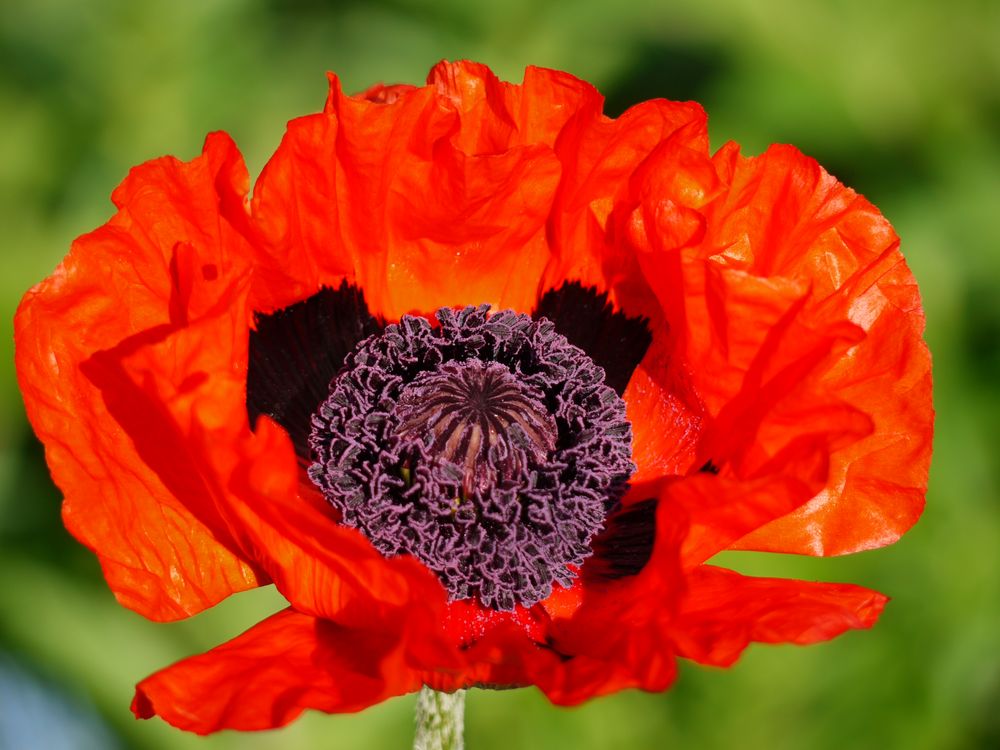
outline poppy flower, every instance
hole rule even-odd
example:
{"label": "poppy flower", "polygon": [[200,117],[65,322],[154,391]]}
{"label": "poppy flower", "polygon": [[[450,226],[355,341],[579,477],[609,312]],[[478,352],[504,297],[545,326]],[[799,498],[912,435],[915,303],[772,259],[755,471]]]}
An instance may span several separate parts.
{"label": "poppy flower", "polygon": [[924,499],[932,433],[931,378],[918,290],[892,229],[877,209],[794,148],[779,145],[748,158],[731,142],[710,154],[705,113],[697,104],[654,99],[609,119],[595,88],[565,73],[529,67],[520,85],[504,83],[482,65],[460,62],[433,67],[426,86],[381,86],[347,96],[333,75],[324,111],[294,120],[250,194],[247,168],[229,136],[213,133],[193,161],[160,158],[135,168],[111,196],[118,210],[107,224],[79,238],[53,275],[28,292],[16,316],[17,369],[30,421],[44,445],[68,529],[95,553],[119,602],[155,621],[188,617],[239,591],[273,582],[290,606],[208,653],[188,658],[140,682],[132,710],[196,732],[279,727],[306,709],[350,712],[421,687],[537,686],[556,704],[571,704],[625,688],[664,691],[674,679],[677,658],[728,667],[750,642],[814,643],[875,622],[887,598],[855,585],[748,577],[708,563],[723,549],[836,556],[892,544],[918,519]]}

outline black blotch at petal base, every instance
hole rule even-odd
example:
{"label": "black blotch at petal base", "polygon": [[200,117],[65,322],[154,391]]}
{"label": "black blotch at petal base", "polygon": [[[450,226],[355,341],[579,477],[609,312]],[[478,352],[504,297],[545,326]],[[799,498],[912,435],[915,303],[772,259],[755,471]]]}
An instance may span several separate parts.
{"label": "black blotch at petal base", "polygon": [[567,282],[557,289],[550,290],[541,297],[533,315],[536,319],[544,317],[553,322],[557,331],[582,350],[605,371],[605,382],[614,389],[619,396],[623,394],[634,371],[642,360],[652,341],[652,335],[646,318],[628,316],[622,312],[614,310],[606,293],[599,293],[595,288],[582,286],[579,282]]}
{"label": "black blotch at petal base", "polygon": [[256,329],[250,333],[247,381],[247,411],[252,427],[261,414],[269,415],[289,433],[300,461],[304,464],[311,462],[309,444],[312,414],[328,396],[330,384],[341,368],[347,355],[364,339],[383,330],[383,325],[370,313],[361,290],[345,282],[337,289],[323,288],[309,298],[269,314],[257,314]]}

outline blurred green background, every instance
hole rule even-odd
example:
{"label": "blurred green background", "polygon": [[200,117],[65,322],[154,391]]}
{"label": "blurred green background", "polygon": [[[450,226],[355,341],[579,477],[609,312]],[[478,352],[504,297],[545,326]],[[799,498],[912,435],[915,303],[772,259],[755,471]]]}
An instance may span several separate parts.
{"label": "blurred green background", "polygon": [[733,138],[754,154],[773,141],[794,143],[877,204],[895,225],[923,292],[935,362],[937,437],[927,514],[910,535],[889,549],[831,561],[729,554],[724,561],[746,572],[862,583],[894,597],[877,628],[812,648],[753,646],[732,671],[684,666],[676,688],[660,696],[628,692],[569,710],[553,708],[534,690],[470,693],[466,717],[469,750],[496,748],[977,748],[1000,747],[1000,502],[997,454],[1000,431],[1000,2],[953,0],[947,3],[865,0],[805,4],[794,0],[571,1],[505,0],[490,7],[468,2],[268,0],[126,1],[0,3],[0,364],[0,748],[405,748],[411,740],[412,697],[394,700],[354,716],[308,715],[286,730],[253,735],[221,734],[202,740],[155,721],[137,723],[128,711],[134,682],[155,669],[232,637],[281,604],[271,589],[244,594],[182,624],[155,625],[119,607],[101,580],[96,560],[61,529],[58,498],[25,420],[12,368],[11,316],[22,293],[52,270],[74,237],[103,223],[112,212],[108,194],[133,165],[164,153],[193,158],[208,130],[225,129],[235,137],[255,175],[278,143],[287,119],[320,109],[325,95],[324,70],[337,71],[350,91],[378,82],[420,82],[437,59],[471,57],[518,82],[527,63],[561,68],[594,82],[607,96],[610,115],[646,98],[697,99],[708,109],[714,148]]}

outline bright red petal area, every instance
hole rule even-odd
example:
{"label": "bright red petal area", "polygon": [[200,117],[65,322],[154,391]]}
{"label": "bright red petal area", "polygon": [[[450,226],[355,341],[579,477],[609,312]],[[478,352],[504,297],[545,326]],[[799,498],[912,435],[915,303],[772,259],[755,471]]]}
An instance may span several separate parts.
{"label": "bright red petal area", "polygon": [[[650,557],[639,573],[611,580],[586,565],[571,589],[558,589],[538,607],[546,613],[547,623],[544,639],[534,638],[535,643],[522,643],[510,635],[490,662],[490,643],[470,649],[470,657],[479,659],[480,668],[486,667],[489,681],[507,680],[517,684],[536,684],[556,704],[571,705],[598,696],[629,688],[657,691],[666,689],[676,677],[675,653],[669,629],[684,582],[678,553],[687,528],[684,517],[666,504],[659,505],[655,517],[655,543]],[[504,637],[500,632],[493,636],[495,642]],[[633,491],[648,494],[649,488]]]}
{"label": "bright red petal area", "polygon": [[77,240],[56,273],[26,294],[16,317],[17,370],[29,418],[45,447],[52,476],[64,493],[63,517],[69,530],[99,556],[106,578],[121,603],[155,620],[170,620],[193,614],[234,592],[257,585],[257,577],[219,515],[210,492],[194,470],[179,434],[165,426],[160,410],[124,376],[119,361],[126,352],[163,336],[216,304],[216,296],[194,292],[188,280],[238,276],[248,252],[243,239],[219,213],[220,204],[234,208],[237,222],[249,181],[241,157],[227,135],[209,136],[202,156],[186,164],[168,157],[137,167],[112,196],[120,211],[102,228]]}
{"label": "bright red petal area", "polygon": [[824,491],[801,509],[740,541],[740,548],[825,555],[849,553],[893,543],[917,520],[923,507],[931,449],[933,419],[930,357],[922,338],[924,319],[916,284],[899,250],[899,241],[889,224],[870,203],[839,183],[812,160],[790,147],[774,147],[757,159],[743,159],[731,148],[718,153],[715,160],[730,186],[729,193],[713,207],[712,236],[707,240],[752,273],[809,277],[812,295],[801,316],[814,328],[838,320],[850,320],[865,336],[824,373],[816,389],[829,392],[872,419],[873,428],[867,437],[838,447],[831,455],[830,478]]}
{"label": "bright red petal area", "polygon": [[186,659],[143,680],[138,686],[131,709],[139,719],[157,715],[180,729],[206,734],[223,729],[258,730],[282,726],[293,720],[306,708],[332,712],[355,712],[388,698],[419,689],[420,682],[416,672],[410,668],[396,642],[370,630],[343,627],[286,609],[262,622],[231,641],[201,655]]}
{"label": "bright red petal area", "polygon": [[[501,687],[536,686],[554,703],[561,705],[575,705],[593,698],[631,688],[659,691],[666,690],[676,677],[676,665],[669,643],[664,641],[655,651],[638,646],[627,652],[616,648],[601,654],[583,653],[565,654],[552,644],[534,641],[514,625],[505,625],[492,630],[484,637],[471,644],[464,654],[469,664],[459,673],[450,672],[426,673],[422,677],[431,688],[449,690],[465,686]],[[601,635],[594,633],[594,642],[598,650],[602,648]]]}
{"label": "bright red petal area", "polygon": [[451,603],[442,624],[460,648],[463,663],[457,668],[425,672],[424,682],[444,691],[472,685],[495,686],[535,685],[557,704],[573,705],[594,697],[630,688],[658,691],[666,689],[676,676],[675,651],[669,630],[684,583],[678,553],[686,527],[682,516],[663,504],[656,516],[656,543],[651,557],[639,574],[613,580],[586,568],[570,589],[557,588],[547,600],[531,608],[508,613],[492,611],[468,601]]}
{"label": "bright red petal area", "polygon": [[652,345],[633,375],[623,396],[626,404],[627,417],[632,426],[633,439],[632,458],[638,469],[631,479],[633,486],[660,478],[688,473],[696,459],[699,439],[703,425],[703,408],[679,369],[670,367],[670,344],[667,334],[654,334]]}
{"label": "bright red petal area", "polygon": [[569,121],[577,117],[592,118],[599,114],[603,98],[591,85],[564,72],[534,67],[526,68],[522,84],[514,84],[502,81],[484,65],[467,61],[441,62],[430,71],[426,83],[460,115],[460,124],[452,143],[463,152],[476,155],[501,153],[514,147],[534,144],[552,147]]}
{"label": "bright red petal area", "polygon": [[357,531],[337,525],[325,503],[314,504],[301,495],[299,467],[287,434],[267,418],[260,418],[254,433],[249,430],[245,401],[245,375],[248,345],[246,282],[222,298],[228,301],[220,310],[125,355],[119,363],[129,386],[146,397],[147,406],[136,414],[158,413],[157,432],[161,439],[178,436],[164,446],[187,460],[186,471],[209,491],[243,549],[252,550],[257,563],[298,610],[352,627],[366,627],[401,640],[414,636],[413,655],[425,654],[430,661],[448,663],[452,653],[437,634],[437,622],[445,604],[444,590],[434,576],[412,558],[385,559]]}
{"label": "bright red petal area", "polygon": [[637,182],[645,198],[629,223],[629,238],[639,251],[640,263],[665,312],[674,346],[672,364],[703,401],[706,415],[696,463],[706,461],[747,480],[767,474],[801,478],[826,473],[818,494],[807,504],[740,541],[738,547],[810,554],[839,554],[892,543],[917,519],[923,504],[933,416],[930,398],[930,360],[921,338],[923,319],[915,286],[889,224],[867,203],[792,148],[776,147],[759,159],[744,159],[731,147],[690,166],[688,176],[703,188],[686,192],[667,179],[669,160]]}
{"label": "bright red petal area", "polygon": [[[645,102],[613,120],[601,114],[603,99],[591,86],[564,73],[529,67],[521,85],[502,82],[482,65],[464,62],[436,65],[425,87],[379,86],[358,97],[344,96],[335,77],[324,113],[295,120],[255,188],[253,211],[262,235],[260,262],[268,271],[257,280],[253,304],[263,310],[283,306],[347,277],[364,287],[371,309],[392,320],[407,312],[425,312],[440,306],[485,303],[530,311],[539,293],[570,279],[609,290],[641,313],[652,305],[634,263],[615,236],[615,217],[625,216],[630,179],[638,164],[654,151],[708,151],[704,112],[695,103]],[[678,172],[678,190],[689,190],[684,174]]]}
{"label": "bright red petal area", "polygon": [[[519,94],[518,90],[468,66],[438,68],[433,84],[422,88],[397,87],[360,97],[344,96],[335,77],[324,113],[295,120],[255,188],[254,213],[262,234],[262,263],[268,270],[256,289],[255,306],[269,308],[284,305],[347,276],[362,286],[371,310],[392,320],[407,312],[426,312],[441,306],[488,303],[503,308],[530,310],[538,293],[538,281],[549,254],[545,230],[561,169],[550,144],[557,124],[542,117],[546,108]],[[526,77],[526,85],[556,89],[570,77],[535,72]]]}
{"label": "bright red petal area", "polygon": [[[707,122],[704,112],[698,104],[654,100],[632,107],[615,120],[599,114],[602,100],[589,100],[588,107],[566,125],[556,144],[556,153],[563,167],[563,176],[550,224],[553,257],[546,271],[544,286],[556,287],[566,278],[611,291],[614,300],[628,311],[650,314],[648,292],[631,251],[623,242],[622,223],[635,206],[638,198],[633,191],[636,170],[655,154],[670,154],[673,161],[683,161],[687,153],[708,152]],[[680,183],[686,179],[686,173],[676,169],[671,172]]]}
{"label": "bright red petal area", "polygon": [[830,639],[850,629],[868,628],[877,620],[887,600],[882,594],[855,585],[810,582],[794,580],[746,577],[725,569],[703,565],[687,577],[688,587],[672,632],[679,654],[702,663],[717,666],[731,666],[750,642],[810,644]]}
{"label": "bright red petal area", "polygon": [[786,474],[749,480],[734,479],[705,472],[666,482],[659,501],[688,522],[688,531],[681,543],[680,553],[683,567],[687,570],[699,565],[718,552],[726,549],[749,532],[800,507],[812,497],[825,478],[825,471],[820,474],[800,478]]}

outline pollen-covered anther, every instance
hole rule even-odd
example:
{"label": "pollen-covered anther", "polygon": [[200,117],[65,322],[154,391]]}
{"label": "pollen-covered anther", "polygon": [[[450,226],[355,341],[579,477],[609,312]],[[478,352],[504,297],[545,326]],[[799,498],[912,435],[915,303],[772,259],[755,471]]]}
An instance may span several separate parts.
{"label": "pollen-covered anther", "polygon": [[519,384],[509,370],[503,365],[475,360],[447,362],[434,371],[422,374],[402,390],[396,410],[400,422],[394,433],[397,438],[423,440],[434,457],[459,465],[463,472],[463,495],[468,498],[475,492],[485,494],[498,483],[515,479],[526,467],[526,463],[542,463],[555,447],[557,426],[542,402],[544,396],[539,390]]}
{"label": "pollen-covered anther", "polygon": [[631,432],[622,399],[604,381],[604,371],[556,331],[551,322],[506,310],[489,316],[487,306],[438,310],[436,328],[423,318],[409,316],[359,344],[331,385],[330,394],[314,415],[309,443],[315,460],[308,473],[348,526],[358,528],[383,555],[412,554],[437,575],[453,599],[478,597],[485,606],[503,610],[532,605],[549,596],[554,584],[570,585],[609,513],[618,503],[635,468],[631,461]]}

